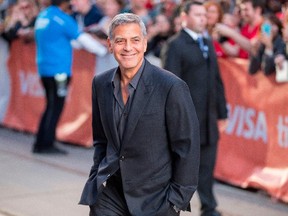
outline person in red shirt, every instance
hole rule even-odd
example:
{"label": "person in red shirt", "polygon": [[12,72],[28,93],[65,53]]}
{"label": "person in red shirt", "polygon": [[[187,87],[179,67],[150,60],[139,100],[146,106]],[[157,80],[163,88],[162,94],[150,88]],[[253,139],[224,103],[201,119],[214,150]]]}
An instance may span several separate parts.
{"label": "person in red shirt", "polygon": [[[221,46],[227,57],[238,57],[239,53],[240,47],[233,39],[226,37],[221,36],[219,40],[219,42],[221,45]],[[222,23],[235,30],[239,32],[240,32],[240,12],[238,13],[237,11],[241,11],[240,10],[240,9],[236,11],[236,10],[236,7],[232,13],[224,13],[222,21]]]}
{"label": "person in red shirt", "polygon": [[248,59],[254,43],[257,42],[257,38],[263,19],[262,13],[263,13],[265,5],[265,0],[242,0],[240,5],[241,11],[241,17],[244,23],[239,32],[223,24],[217,24],[215,27],[216,31],[223,36],[231,38],[240,46],[240,51],[239,49],[238,57]]}
{"label": "person in red shirt", "polygon": [[[242,17],[245,24],[244,25],[241,29],[241,35],[242,35],[248,39],[252,45],[257,41],[257,37],[259,33],[261,25],[263,21],[263,17],[262,15],[265,5],[265,1],[263,0],[242,0],[242,4],[240,5],[241,9],[241,17]],[[239,57],[242,58],[249,58],[249,53],[250,49],[241,48],[239,52]]]}

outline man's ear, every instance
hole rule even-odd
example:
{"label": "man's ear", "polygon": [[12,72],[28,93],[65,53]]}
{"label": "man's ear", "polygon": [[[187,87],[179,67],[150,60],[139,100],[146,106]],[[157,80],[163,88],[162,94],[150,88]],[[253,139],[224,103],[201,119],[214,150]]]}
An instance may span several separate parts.
{"label": "man's ear", "polygon": [[187,14],[185,12],[181,12],[180,15],[181,22],[182,24],[181,23],[182,27],[186,27],[187,23]]}
{"label": "man's ear", "polygon": [[108,49],[111,54],[113,53],[112,45],[110,40],[111,39],[107,38]]}
{"label": "man's ear", "polygon": [[145,36],[144,43],[145,43],[144,54],[147,50],[147,46],[148,44],[147,38]]}

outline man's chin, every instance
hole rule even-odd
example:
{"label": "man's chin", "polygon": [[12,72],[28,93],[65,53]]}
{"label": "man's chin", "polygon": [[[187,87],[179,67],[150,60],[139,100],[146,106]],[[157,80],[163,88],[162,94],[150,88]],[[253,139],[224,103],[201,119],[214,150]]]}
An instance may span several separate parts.
{"label": "man's chin", "polygon": [[136,67],[136,65],[135,61],[125,61],[124,63],[123,61],[121,65],[123,69],[131,69]]}

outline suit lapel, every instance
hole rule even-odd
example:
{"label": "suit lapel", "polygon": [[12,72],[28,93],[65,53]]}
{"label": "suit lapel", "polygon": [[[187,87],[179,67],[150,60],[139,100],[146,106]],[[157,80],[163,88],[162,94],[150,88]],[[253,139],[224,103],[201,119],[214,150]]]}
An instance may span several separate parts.
{"label": "suit lapel", "polygon": [[186,31],[182,29],[180,33],[182,38],[184,39],[182,40],[185,40],[187,44],[197,44],[198,47],[198,43],[196,39],[195,41]]}
{"label": "suit lapel", "polygon": [[[115,121],[114,112],[114,98],[113,87],[111,82],[113,75],[106,86],[105,101],[105,106],[104,108],[106,113],[106,117],[109,129],[110,129],[111,136],[115,145],[116,149],[119,150],[120,148],[120,142],[119,138]],[[115,73],[117,69],[116,69],[113,74]]]}
{"label": "suit lapel", "polygon": [[123,141],[122,145],[129,141],[130,138],[137,124],[139,119],[142,114],[145,107],[149,99],[152,94],[154,86],[153,85],[151,77],[154,76],[150,73],[154,70],[153,69],[151,65],[148,61],[146,61],[144,70],[142,75],[140,79],[135,93],[129,115],[125,130],[124,132]]}

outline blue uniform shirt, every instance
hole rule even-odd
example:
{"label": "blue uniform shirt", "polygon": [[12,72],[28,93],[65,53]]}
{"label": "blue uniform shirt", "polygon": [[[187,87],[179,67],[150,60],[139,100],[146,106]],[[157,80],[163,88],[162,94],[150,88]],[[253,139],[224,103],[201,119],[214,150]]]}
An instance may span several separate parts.
{"label": "blue uniform shirt", "polygon": [[69,76],[71,76],[72,54],[72,47],[70,41],[77,38],[80,34],[77,24],[73,18],[55,6],[50,6],[39,14],[36,20],[35,29],[36,51],[36,60],[38,68],[38,72],[41,77],[53,77],[57,73],[65,73]]}

